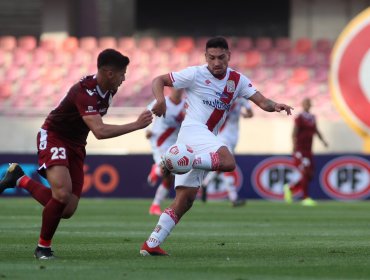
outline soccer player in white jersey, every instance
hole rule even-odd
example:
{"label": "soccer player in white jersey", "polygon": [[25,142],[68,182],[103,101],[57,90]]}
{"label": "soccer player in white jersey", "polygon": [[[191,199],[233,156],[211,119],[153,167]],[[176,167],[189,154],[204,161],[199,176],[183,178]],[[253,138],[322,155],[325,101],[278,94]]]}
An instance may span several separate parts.
{"label": "soccer player in white jersey", "polygon": [[[149,214],[159,216],[162,214],[161,205],[162,201],[166,198],[173,183],[174,176],[170,173],[163,174],[162,169],[160,166],[162,156],[170,146],[176,142],[181,123],[183,121],[185,112],[185,98],[183,98],[183,90],[172,88],[171,93],[165,97],[166,107],[166,115],[161,117],[156,117],[151,127],[146,130],[146,136],[150,142],[153,154],[154,163],[148,177],[148,182],[151,186],[155,186],[158,180],[162,178],[161,182],[158,187],[153,201],[149,210]],[[156,101],[154,101],[149,106],[149,108],[153,106]]]}
{"label": "soccer player in white jersey", "polygon": [[[240,116],[245,118],[249,118],[253,117],[253,111],[251,106],[248,100],[239,96],[235,101],[231,107],[229,113],[228,113],[223,125],[221,127],[217,136],[229,149],[234,155],[239,137],[239,122]],[[239,199],[237,191],[234,185],[230,182],[225,182],[226,190],[228,194],[228,197],[231,202],[233,207],[241,206],[245,204],[245,199]],[[203,182],[202,187],[202,199],[205,203],[207,195],[207,185],[218,177],[222,173],[215,171],[213,171],[208,173]],[[231,172],[237,172],[235,170]]]}
{"label": "soccer player in white jersey", "polygon": [[228,148],[216,135],[232,105],[237,97],[242,97],[250,100],[265,111],[272,112],[286,111],[287,115],[291,115],[292,107],[285,104],[277,103],[267,98],[258,91],[246,76],[228,67],[231,54],[229,50],[227,41],[222,37],[214,37],[206,42],[205,57],[207,64],[199,66],[192,66],[180,71],[158,76],[152,82],[153,93],[157,101],[151,111],[157,116],[162,116],[166,114],[166,104],[163,92],[165,86],[180,88],[184,88],[187,96],[186,114],[181,126],[178,136],[177,143],[183,143],[192,147],[196,155],[192,170],[185,174],[175,176],[175,186],[176,196],[170,206],[162,213],[156,226],[148,238],[141,247],[140,254],[144,256],[153,255],[169,255],[159,247],[174,228],[181,218],[191,207],[203,180],[205,171],[216,171],[227,172],[235,169],[235,158]]}

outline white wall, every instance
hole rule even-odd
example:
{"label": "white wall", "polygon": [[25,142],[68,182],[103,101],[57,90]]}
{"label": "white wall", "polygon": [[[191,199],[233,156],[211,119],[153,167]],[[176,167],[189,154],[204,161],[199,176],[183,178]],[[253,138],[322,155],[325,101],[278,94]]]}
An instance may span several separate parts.
{"label": "white wall", "polygon": [[370,0],[291,0],[291,10],[290,31],[290,35],[293,40],[303,37],[307,37],[313,39],[327,38],[332,40],[336,39],[348,22],[364,9],[370,6]]}
{"label": "white wall", "polygon": [[[291,143],[291,135],[293,124],[293,117],[284,117],[272,118],[264,118],[242,119],[239,143],[236,152],[246,154],[268,154],[272,153],[281,154],[290,153],[292,148]],[[1,136],[0,139],[0,153],[36,153],[36,135],[40,126],[43,122],[43,118],[8,118],[0,117]],[[318,140],[314,142],[314,149],[316,153],[332,153],[336,152],[347,153],[361,153],[363,144],[362,139],[356,134],[342,121],[319,120],[319,129],[328,141],[330,145],[329,149],[325,149]],[[138,153],[150,153],[150,146],[144,135],[144,130],[140,130],[114,139],[96,140],[92,134],[88,138],[87,152],[91,154],[115,154]],[[133,121],[133,118],[113,118],[105,117],[105,123],[124,123]]]}

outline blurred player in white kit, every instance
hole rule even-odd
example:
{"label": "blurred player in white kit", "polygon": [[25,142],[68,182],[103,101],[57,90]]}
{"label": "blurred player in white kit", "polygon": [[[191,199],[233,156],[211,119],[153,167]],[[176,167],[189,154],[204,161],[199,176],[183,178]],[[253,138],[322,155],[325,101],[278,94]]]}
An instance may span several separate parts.
{"label": "blurred player in white kit", "polygon": [[[231,107],[223,125],[221,127],[218,135],[217,136],[229,149],[231,153],[235,154],[235,149],[237,145],[239,137],[239,130],[240,126],[239,123],[240,117],[247,118],[253,118],[253,111],[249,101],[243,98],[237,98]],[[239,199],[237,191],[234,185],[230,182],[225,182],[226,190],[228,194],[228,197],[231,202],[233,207],[243,206],[245,203],[245,199]],[[205,202],[207,198],[207,185],[218,177],[221,173],[214,171],[208,173],[205,178],[202,185],[202,200]],[[235,170],[231,172],[237,172]]]}
{"label": "blurred player in white kit", "polygon": [[[154,163],[148,176],[148,182],[153,188],[161,178],[161,182],[158,187],[154,198],[149,210],[149,214],[159,216],[162,214],[161,205],[162,201],[166,198],[169,192],[170,188],[173,184],[174,178],[173,174],[169,173],[163,173],[160,165],[162,156],[170,146],[176,142],[178,133],[185,114],[185,98],[183,98],[183,90],[179,90],[172,88],[170,93],[165,98],[167,110],[165,116],[155,118],[151,127],[146,130],[146,137],[150,142],[152,150]],[[147,107],[151,108],[156,101],[154,101]]]}

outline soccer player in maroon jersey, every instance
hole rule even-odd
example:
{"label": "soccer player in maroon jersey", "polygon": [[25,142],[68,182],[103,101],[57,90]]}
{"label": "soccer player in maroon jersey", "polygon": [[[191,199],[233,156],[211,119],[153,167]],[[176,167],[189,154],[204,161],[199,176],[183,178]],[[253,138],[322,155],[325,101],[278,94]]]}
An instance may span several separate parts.
{"label": "soccer player in maroon jersey", "polygon": [[130,59],[114,49],[106,49],[99,54],[97,60],[97,74],[84,77],[77,83],[73,85],[57,107],[50,112],[37,135],[37,145],[38,151],[39,173],[46,178],[51,185],[50,189],[26,176],[18,163],[12,163],[0,183],[0,194],[6,189],[16,186],[25,189],[40,203],[44,206],[40,236],[34,254],[37,259],[53,259],[54,255],[51,249],[52,239],[56,231],[61,218],[70,218],[76,211],[82,190],[84,178],[83,165],[84,165],[86,140],[91,130],[97,139],[103,139],[116,137],[147,127],[152,121],[152,114],[148,109],[141,113],[136,120],[130,123],[119,125],[104,124],[102,117],[106,114],[112,99],[117,92],[118,88],[125,79],[126,70]]}
{"label": "soccer player in maroon jersey", "polygon": [[302,102],[303,111],[295,119],[293,133],[292,137],[293,141],[293,153],[294,163],[301,173],[301,177],[299,181],[290,186],[288,184],[284,185],[284,198],[287,203],[291,203],[293,199],[293,193],[298,190],[302,190],[303,194],[301,203],[305,206],[314,206],[317,204],[313,199],[309,197],[308,186],[314,175],[314,170],[312,146],[314,134],[317,136],[327,148],[328,144],[324,139],[317,127],[316,118],[310,111],[311,105],[311,101],[309,98],[305,98]]}

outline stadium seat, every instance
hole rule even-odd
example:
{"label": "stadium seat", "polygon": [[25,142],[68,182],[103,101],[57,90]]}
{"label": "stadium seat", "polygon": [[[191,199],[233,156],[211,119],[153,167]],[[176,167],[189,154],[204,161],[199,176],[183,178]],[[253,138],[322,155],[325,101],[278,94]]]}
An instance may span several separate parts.
{"label": "stadium seat", "polygon": [[13,51],[17,46],[17,41],[15,36],[14,36],[8,35],[10,36],[0,36],[0,49],[2,49],[6,51]]}
{"label": "stadium seat", "polygon": [[33,51],[37,46],[37,41],[36,37],[32,36],[22,36],[18,38],[17,43],[18,48],[20,48],[27,51]]}
{"label": "stadium seat", "polygon": [[314,44],[314,47],[316,51],[321,52],[330,52],[332,48],[332,41],[330,39],[322,38],[321,39],[317,39]]}
{"label": "stadium seat", "polygon": [[302,84],[308,81],[310,77],[310,73],[308,69],[305,67],[298,67],[293,69],[291,77],[289,81],[290,83],[297,84]]}
{"label": "stadium seat", "polygon": [[299,65],[300,55],[294,51],[289,51],[291,52],[281,53],[281,65],[287,67],[294,67],[298,65],[298,63]]}
{"label": "stadium seat", "polygon": [[12,83],[8,81],[4,81],[0,83],[0,100],[5,100],[12,96]]}
{"label": "stadium seat", "polygon": [[133,37],[120,37],[118,40],[118,48],[124,52],[125,54],[128,51],[135,50],[137,46],[136,39]]}
{"label": "stadium seat", "polygon": [[75,37],[67,37],[67,38],[63,40],[62,45],[62,50],[68,52],[72,52],[76,51],[79,47],[79,42],[77,38]]}
{"label": "stadium seat", "polygon": [[143,51],[149,51],[153,50],[156,46],[156,43],[154,38],[149,36],[143,36],[145,37],[141,37],[138,41],[138,45],[137,43],[139,49]]}
{"label": "stadium seat", "polygon": [[308,53],[312,48],[312,40],[309,38],[300,38],[296,40],[295,45],[295,50],[299,53]]}
{"label": "stadium seat", "polygon": [[266,67],[272,67],[279,66],[280,64],[280,52],[279,52],[275,50],[271,50],[267,52],[266,52],[263,54],[262,65]]}
{"label": "stadium seat", "polygon": [[58,45],[57,41],[53,38],[44,38],[40,40],[39,45],[37,49],[42,49],[49,52],[55,51],[57,49]]}
{"label": "stadium seat", "polygon": [[284,37],[280,37],[275,39],[275,49],[281,52],[289,52],[292,48],[292,43],[290,39],[291,38]]}
{"label": "stadium seat", "polygon": [[300,63],[301,66],[309,67],[313,67],[317,65],[319,57],[318,58],[318,53],[314,50],[312,50],[302,55]]}
{"label": "stadium seat", "polygon": [[186,53],[191,52],[195,47],[195,42],[193,38],[192,37],[184,36],[183,37],[179,37],[176,41],[176,45],[175,47],[177,52]]}
{"label": "stadium seat", "polygon": [[328,80],[328,68],[326,67],[320,66],[322,67],[318,67],[314,68],[313,73],[313,77],[312,77],[315,82],[320,83],[326,83]]}
{"label": "stadium seat", "polygon": [[157,46],[160,51],[164,51],[166,52],[170,50],[175,47],[175,40],[171,37],[161,37],[157,39]]}
{"label": "stadium seat", "polygon": [[104,49],[111,48],[116,49],[117,47],[117,41],[115,37],[111,36],[103,36],[105,37],[100,37],[98,40],[98,44],[99,48],[103,50]]}
{"label": "stadium seat", "polygon": [[98,41],[96,37],[91,36],[87,36],[85,37],[81,37],[79,40],[79,45],[80,49],[87,51],[94,51],[98,46]]}
{"label": "stadium seat", "polygon": [[255,41],[255,48],[260,51],[263,52],[265,52],[271,50],[273,47],[273,42],[272,38],[268,37],[257,37]]}
{"label": "stadium seat", "polygon": [[256,67],[251,74],[251,78],[253,82],[258,83],[262,83],[269,79],[270,77],[270,73],[269,68],[261,67]]}
{"label": "stadium seat", "polygon": [[291,75],[291,70],[289,67],[285,67],[283,66],[281,67],[277,67],[273,69],[271,76],[271,80],[275,82],[276,83],[284,83],[288,80]]}
{"label": "stadium seat", "polygon": [[235,48],[239,51],[248,51],[254,48],[254,46],[252,38],[246,37],[238,37],[240,38],[236,38],[235,43]]}
{"label": "stadium seat", "polygon": [[19,67],[22,67],[27,65],[29,61],[29,52],[25,51],[27,50],[22,49],[18,48],[20,49],[16,49],[13,53],[13,64]]}
{"label": "stadium seat", "polygon": [[260,64],[262,60],[261,54],[259,51],[255,50],[250,50],[245,53],[245,59],[243,63],[242,62],[242,66],[248,68],[252,68],[257,66],[260,65]]}

